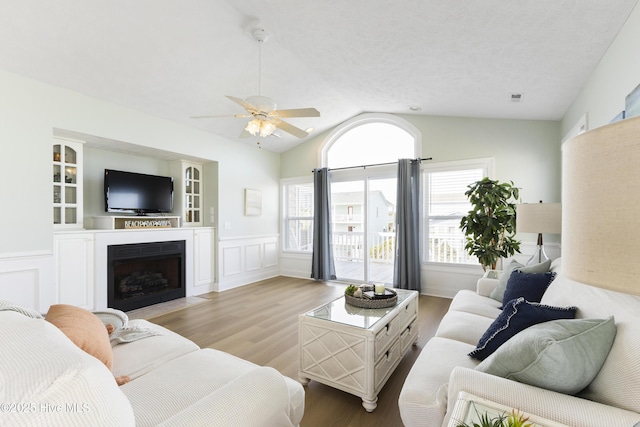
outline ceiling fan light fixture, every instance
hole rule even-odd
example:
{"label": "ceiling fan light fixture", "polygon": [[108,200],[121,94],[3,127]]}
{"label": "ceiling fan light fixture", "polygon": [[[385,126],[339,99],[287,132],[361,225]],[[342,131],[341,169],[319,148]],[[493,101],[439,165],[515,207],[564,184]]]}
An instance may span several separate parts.
{"label": "ceiling fan light fixture", "polygon": [[260,129],[260,136],[262,137],[266,137],[270,135],[275,131],[276,127],[273,123],[266,121],[262,121]]}
{"label": "ceiling fan light fixture", "polygon": [[273,123],[255,118],[248,123],[245,129],[248,132],[253,136],[259,135],[261,137],[265,137],[269,136],[276,130],[276,126]]}
{"label": "ceiling fan light fixture", "polygon": [[249,121],[245,128],[245,130],[254,136],[258,134],[260,130],[260,120],[256,119],[252,119],[254,120]]}

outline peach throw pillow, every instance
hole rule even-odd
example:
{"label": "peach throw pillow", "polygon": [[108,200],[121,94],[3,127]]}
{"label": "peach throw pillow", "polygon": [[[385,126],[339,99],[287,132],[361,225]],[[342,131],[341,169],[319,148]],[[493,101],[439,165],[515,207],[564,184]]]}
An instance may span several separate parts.
{"label": "peach throw pillow", "polygon": [[61,304],[51,306],[45,317],[45,319],[57,327],[75,344],[87,353],[102,361],[111,371],[113,362],[113,354],[107,329],[103,323],[96,315],[85,309],[69,305]]}

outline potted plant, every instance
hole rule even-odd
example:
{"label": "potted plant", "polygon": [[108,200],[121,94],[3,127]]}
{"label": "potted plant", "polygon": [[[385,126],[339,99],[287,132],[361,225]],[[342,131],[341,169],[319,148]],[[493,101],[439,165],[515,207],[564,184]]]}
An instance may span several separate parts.
{"label": "potted plant", "polygon": [[473,208],[461,220],[460,226],[466,237],[465,249],[469,255],[476,256],[486,272],[487,267],[495,270],[498,259],[508,257],[520,251],[520,241],[515,240],[516,224],[516,201],[519,197],[519,188],[514,186],[513,182],[501,183],[486,177],[468,186],[466,194]]}
{"label": "potted plant", "polygon": [[471,424],[465,423],[460,423],[456,424],[456,427],[532,427],[535,425],[529,422],[529,417],[525,417],[521,412],[514,410],[509,415],[503,414],[492,417],[487,413],[480,415],[478,413],[479,421]]}

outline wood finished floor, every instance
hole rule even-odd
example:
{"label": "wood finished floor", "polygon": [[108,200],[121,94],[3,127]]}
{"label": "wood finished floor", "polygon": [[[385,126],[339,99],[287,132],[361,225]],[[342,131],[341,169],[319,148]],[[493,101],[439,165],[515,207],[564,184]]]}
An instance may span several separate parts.
{"label": "wood finished floor", "polygon": [[[211,293],[199,296],[208,301],[149,319],[192,340],[201,347],[209,347],[227,352],[260,365],[269,366],[294,379],[298,380],[298,316],[341,295],[346,285],[285,277],[277,277],[219,293]],[[397,401],[404,380],[420,351],[428,339],[433,336],[450,303],[448,299],[420,295],[419,300],[419,335],[418,345],[412,346],[378,396],[378,407],[373,413],[367,413],[362,406],[360,398],[313,381],[305,387],[306,393],[305,412],[301,427],[356,426],[381,427],[402,426]]]}

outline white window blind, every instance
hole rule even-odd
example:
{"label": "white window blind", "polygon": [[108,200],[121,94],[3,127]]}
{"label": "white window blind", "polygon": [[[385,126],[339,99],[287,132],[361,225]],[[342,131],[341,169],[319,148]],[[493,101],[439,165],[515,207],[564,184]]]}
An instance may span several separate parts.
{"label": "white window blind", "polygon": [[476,258],[468,256],[464,249],[465,238],[460,228],[461,218],[470,210],[471,206],[465,194],[470,184],[481,179],[487,175],[488,166],[473,164],[447,167],[443,170],[433,170],[425,169],[423,176],[424,180],[425,222],[424,232],[425,246],[425,261],[441,263],[474,264],[478,262]]}
{"label": "white window blind", "polygon": [[291,184],[285,185],[285,205],[284,232],[284,249],[288,251],[307,252],[312,252],[313,218],[313,183],[304,183],[302,184]]}

